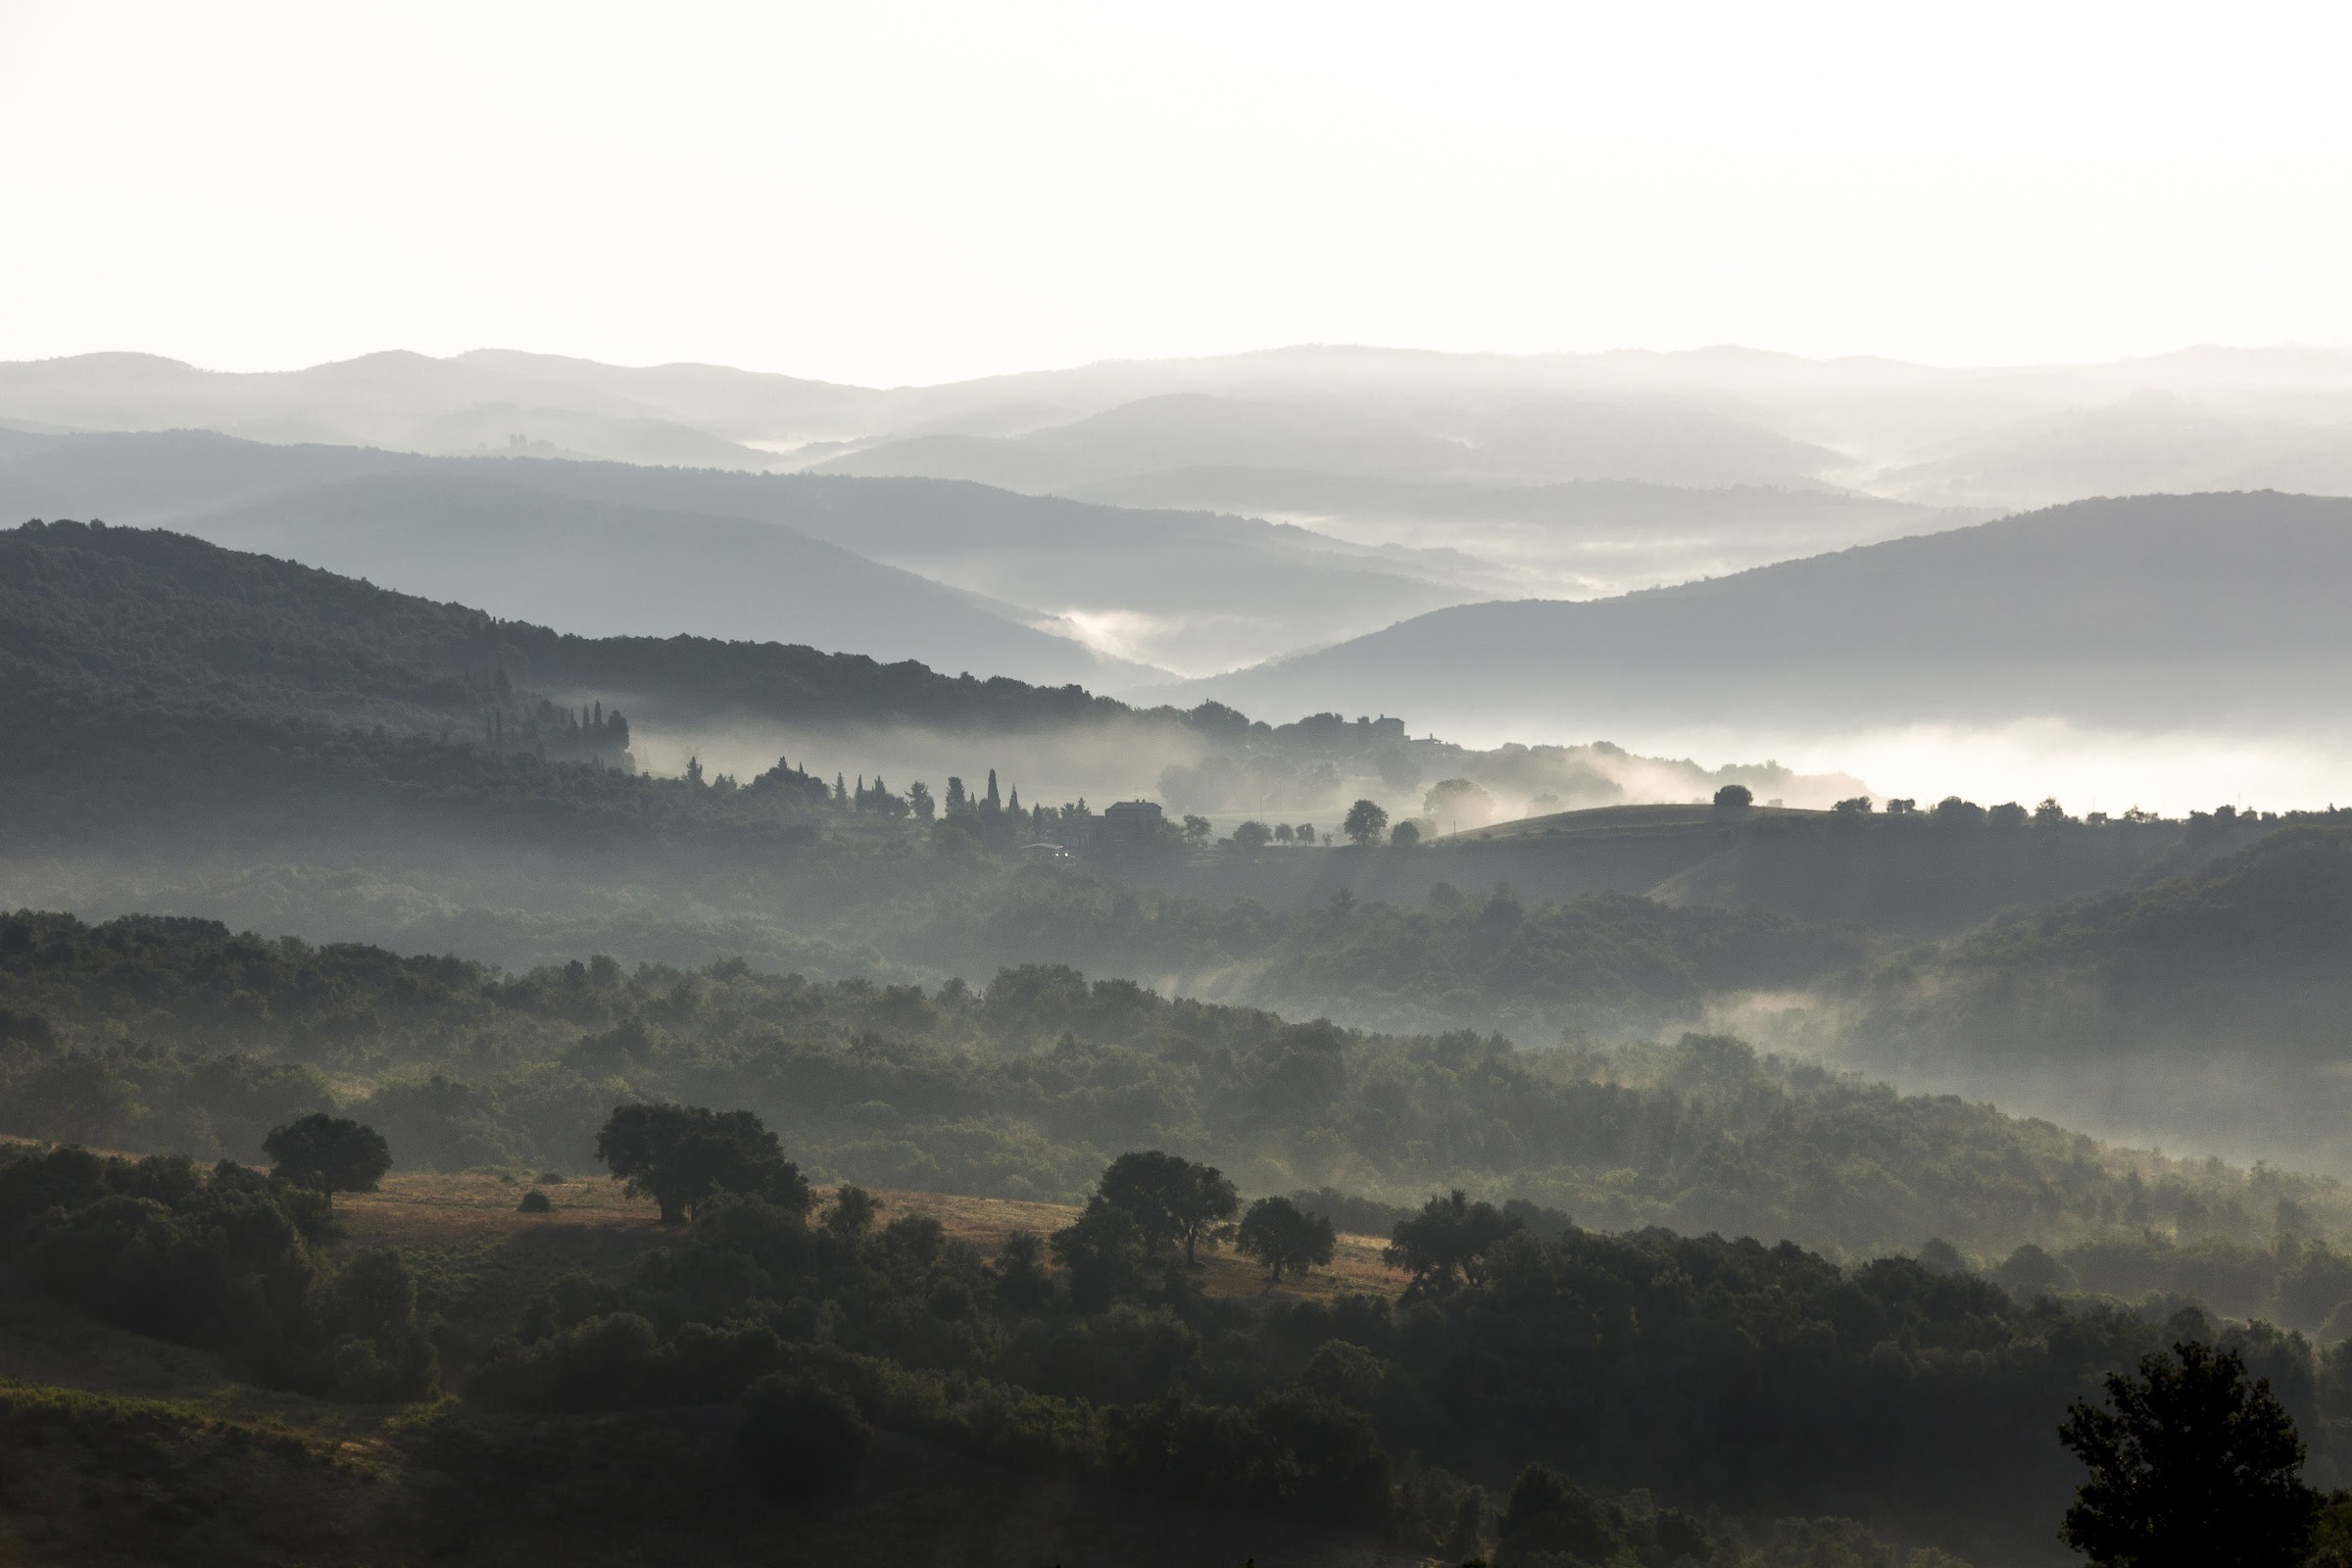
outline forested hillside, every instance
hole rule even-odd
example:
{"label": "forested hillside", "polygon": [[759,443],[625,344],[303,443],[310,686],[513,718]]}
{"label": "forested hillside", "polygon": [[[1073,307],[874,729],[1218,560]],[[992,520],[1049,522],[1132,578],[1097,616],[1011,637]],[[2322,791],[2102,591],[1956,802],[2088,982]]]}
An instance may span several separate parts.
{"label": "forested hillside", "polygon": [[607,957],[512,975],[469,961],[234,935],[210,922],[141,918],[92,927],[64,916],[22,913],[0,920],[0,1033],[9,1133],[252,1158],[268,1126],[338,1104],[384,1130],[407,1168],[582,1166],[610,1102],[634,1097],[750,1105],[777,1126],[816,1174],[895,1187],[1068,1200],[1123,1147],[1199,1151],[1259,1190],[1329,1189],[1392,1203],[1448,1184],[1557,1207],[1609,1230],[1652,1224],[1798,1241],[1848,1252],[1911,1250],[1936,1236],[1997,1262],[2020,1246],[2135,1241],[2156,1225],[2184,1244],[2273,1227],[2283,1200],[2307,1236],[2352,1226],[2352,1201],[2335,1183],[2168,1162],[1952,1100],[1910,1099],[1709,1036],[1619,1053],[1470,1034],[1376,1035],[1258,1010],[1168,1000],[1126,981],[1087,981],[1065,966],[1008,968],[983,988],[820,984],[726,962],[696,970],[622,967]]}
{"label": "forested hillside", "polygon": [[2264,838],[2195,872],[2102,897],[2068,901],[1990,924],[1937,955],[1922,955],[1878,976],[1844,1034],[1858,1058],[1907,1077],[1982,1093],[2001,1084],[2006,1102],[2085,1119],[2123,1135],[2269,1154],[2341,1168],[2339,1126],[2352,1107],[2342,1017],[2352,994],[2352,832],[2336,822],[2305,822]]}

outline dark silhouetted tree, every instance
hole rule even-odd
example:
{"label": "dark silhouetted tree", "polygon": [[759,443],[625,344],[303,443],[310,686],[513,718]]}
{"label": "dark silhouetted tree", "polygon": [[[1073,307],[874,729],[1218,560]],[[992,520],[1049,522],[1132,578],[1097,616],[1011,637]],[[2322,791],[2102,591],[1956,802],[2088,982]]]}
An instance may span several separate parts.
{"label": "dark silhouetted tree", "polygon": [[1423,1291],[1442,1294],[1462,1285],[1484,1282],[1486,1254],[1500,1241],[1520,1228],[1520,1221],[1485,1201],[1470,1202],[1463,1192],[1456,1189],[1446,1197],[1430,1199],[1419,1213],[1396,1224],[1391,1245],[1383,1250],[1384,1261],[1412,1273],[1414,1285]]}
{"label": "dark silhouetted tree", "polygon": [[2114,1373],[2106,1378],[2108,1409],[2075,1402],[2058,1434],[2090,1471],[2066,1515],[2060,1537],[2095,1568],[2293,1568],[2302,1561],[2321,1503],[2320,1495],[2300,1480],[2305,1447],[2267,1379],[2250,1381],[2237,1354],[2187,1341],[2140,1360],[2137,1378]]}
{"label": "dark silhouetted tree", "polygon": [[1350,808],[1344,820],[1342,830],[1357,846],[1368,846],[1378,841],[1386,831],[1389,820],[1388,811],[1369,799],[1358,799]]}
{"label": "dark silhouetted tree", "polygon": [[673,1104],[639,1103],[617,1107],[598,1135],[597,1155],[616,1178],[626,1181],[629,1195],[650,1195],[660,1203],[663,1223],[677,1223],[690,1218],[704,1200],[723,1193],[756,1196],[804,1215],[810,1202],[809,1191],[797,1166],[783,1158],[775,1137],[748,1110],[721,1112]]}
{"label": "dark silhouetted tree", "polygon": [[1712,803],[1715,808],[1722,810],[1740,811],[1750,808],[1753,804],[1753,793],[1747,786],[1735,783],[1722,786],[1714,794]]}
{"label": "dark silhouetted tree", "polygon": [[1105,1171],[1097,1188],[1103,1200],[1133,1216],[1147,1246],[1156,1249],[1182,1243],[1188,1265],[1196,1260],[1198,1243],[1214,1226],[1237,1213],[1240,1201],[1234,1185],[1217,1168],[1157,1151],[1123,1153]]}
{"label": "dark silhouetted tree", "polygon": [[1035,1233],[1017,1229],[1006,1236],[991,1268],[999,1300],[1017,1311],[1034,1311],[1051,1299],[1053,1285],[1045,1264],[1045,1244]]}
{"label": "dark silhouetted tree", "polygon": [[845,1182],[836,1191],[833,1202],[822,1220],[823,1229],[840,1241],[853,1244],[861,1241],[870,1230],[879,1209],[879,1203],[866,1190]]}
{"label": "dark silhouetted tree", "polygon": [[1105,1311],[1115,1300],[1138,1293],[1149,1253],[1143,1231],[1133,1216],[1096,1195],[1076,1221],[1054,1234],[1050,1243],[1054,1259],[1068,1271],[1072,1304],[1083,1313]]}
{"label": "dark silhouetted tree", "polygon": [[290,1183],[318,1192],[331,1203],[334,1193],[373,1191],[391,1165],[387,1142],[373,1129],[349,1118],[317,1112],[271,1130],[262,1144],[277,1175]]}
{"label": "dark silhouetted tree", "polygon": [[1241,1251],[1267,1266],[1269,1280],[1279,1283],[1286,1270],[1298,1270],[1330,1263],[1336,1249],[1336,1233],[1329,1219],[1303,1213],[1289,1199],[1277,1196],[1255,1200],[1240,1224],[1236,1244]]}

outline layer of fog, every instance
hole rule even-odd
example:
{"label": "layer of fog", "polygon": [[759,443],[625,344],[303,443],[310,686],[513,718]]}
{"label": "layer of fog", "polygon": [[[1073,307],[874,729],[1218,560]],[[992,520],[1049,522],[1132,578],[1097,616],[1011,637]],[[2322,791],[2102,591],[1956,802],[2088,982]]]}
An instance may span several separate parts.
{"label": "layer of fog", "polygon": [[1095,811],[1122,798],[1157,800],[1173,816],[1197,811],[1222,831],[1249,817],[1289,820],[1309,812],[1325,828],[1355,799],[1371,798],[1398,821],[1420,818],[1428,832],[1467,830],[1527,817],[1605,806],[1706,803],[1723,783],[1745,783],[1761,803],[1821,809],[1871,786],[1833,762],[1814,769],[1729,752],[1713,762],[1639,754],[1613,746],[1510,746],[1468,754],[1415,737],[1369,755],[1320,757],[1262,745],[1248,752],[1177,726],[1127,721],[1092,726],[980,732],[923,726],[783,722],[747,716],[684,719],[599,693],[631,714],[633,756],[639,770],[676,777],[697,761],[708,778],[723,774],[742,784],[784,761],[828,781],[882,783],[899,795],[919,780],[940,800],[952,775],[978,794],[993,768],[1006,797],[1017,787],[1024,806],[1087,802]]}
{"label": "layer of fog", "polygon": [[[1928,806],[1954,794],[1985,806],[2014,801],[2029,806],[2053,797],[2074,816],[2099,811],[2115,817],[2134,808],[2173,817],[2225,805],[2255,810],[2320,809],[2352,799],[2352,731],[2332,721],[2291,733],[2216,728],[2158,732],[2093,728],[2052,718],[2028,717],[1997,725],[1928,724],[1819,731],[1735,727],[1627,727],[1609,738],[1642,754],[1724,760],[1767,756],[1802,775],[1844,774],[1867,780],[1874,804],[1904,797]],[[1480,750],[1558,739],[1536,725],[1461,723],[1450,727],[1439,716],[1440,731]],[[1833,801],[1790,798],[1789,807],[1828,807]],[[1690,799],[1659,791],[1654,799]]]}
{"label": "layer of fog", "polygon": [[[1763,1050],[1807,1059],[1915,1095],[1951,1096],[2089,1134],[2107,1142],[2181,1156],[2278,1166],[2352,1179],[2352,1153],[2340,1132],[2352,1109],[2352,1058],[2302,1058],[2272,1025],[2279,1012],[2341,1012],[2347,999],[2340,988],[2282,995],[2272,989],[2244,997],[2249,1016],[2236,1022],[2174,1032],[2171,1038],[2137,1037],[2104,1053],[2086,1054],[2075,1030],[2026,1029],[2001,1053],[1904,1049],[1876,1028],[1855,997],[1819,992],[1752,993],[1712,999],[1694,1019],[1694,1027],[1740,1036]],[[2095,985],[2083,985],[2075,999],[2079,1016],[2094,1032],[2113,1023]]]}

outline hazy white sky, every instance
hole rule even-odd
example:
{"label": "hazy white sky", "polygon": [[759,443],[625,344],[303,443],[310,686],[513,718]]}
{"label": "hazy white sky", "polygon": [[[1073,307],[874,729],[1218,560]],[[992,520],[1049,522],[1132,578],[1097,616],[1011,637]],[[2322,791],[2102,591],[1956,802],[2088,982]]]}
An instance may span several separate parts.
{"label": "hazy white sky", "polygon": [[1810,354],[1876,353],[1950,363],[2106,358],[2198,342],[2352,342],[2352,161],[2340,76],[2352,26],[2343,8],[1968,6],[757,5],[122,4],[0,0],[0,359],[138,348],[225,368],[284,368],[396,346],[438,354],[494,344],[640,364],[690,358],[870,383],[924,381],[1113,357],[1209,353],[1308,340],[1518,351],[1739,342]]}

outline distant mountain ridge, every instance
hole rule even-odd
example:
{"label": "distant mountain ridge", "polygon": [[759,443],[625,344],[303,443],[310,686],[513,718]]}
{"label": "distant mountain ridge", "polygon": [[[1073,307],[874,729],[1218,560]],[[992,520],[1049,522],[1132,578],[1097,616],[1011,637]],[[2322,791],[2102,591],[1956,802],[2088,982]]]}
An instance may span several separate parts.
{"label": "distant mountain ridge", "polygon": [[[1333,638],[1505,588],[1508,580],[1485,564],[1444,553],[1368,549],[1291,527],[1227,516],[1138,512],[929,479],[865,479],[517,458],[438,458],[365,448],[252,443],[202,431],[24,437],[0,448],[0,515],[88,518],[172,527],[585,633],[681,632],[780,640],[1045,682],[1122,688],[1170,678],[1148,660],[1171,652],[1207,667]],[[494,558],[518,569],[482,569]]]}
{"label": "distant mountain ridge", "polygon": [[1172,690],[1177,701],[1217,700],[1271,715],[1378,702],[1405,711],[1447,713],[1449,723],[1633,737],[1704,725],[1805,726],[1816,732],[1896,723],[1983,723],[2035,715],[2138,729],[2337,722],[2338,695],[2352,670],[2352,625],[2339,609],[2343,584],[2352,581],[2352,500],[2255,493],[2097,500],[1602,601],[1492,603],[1442,610],[1332,648]]}

